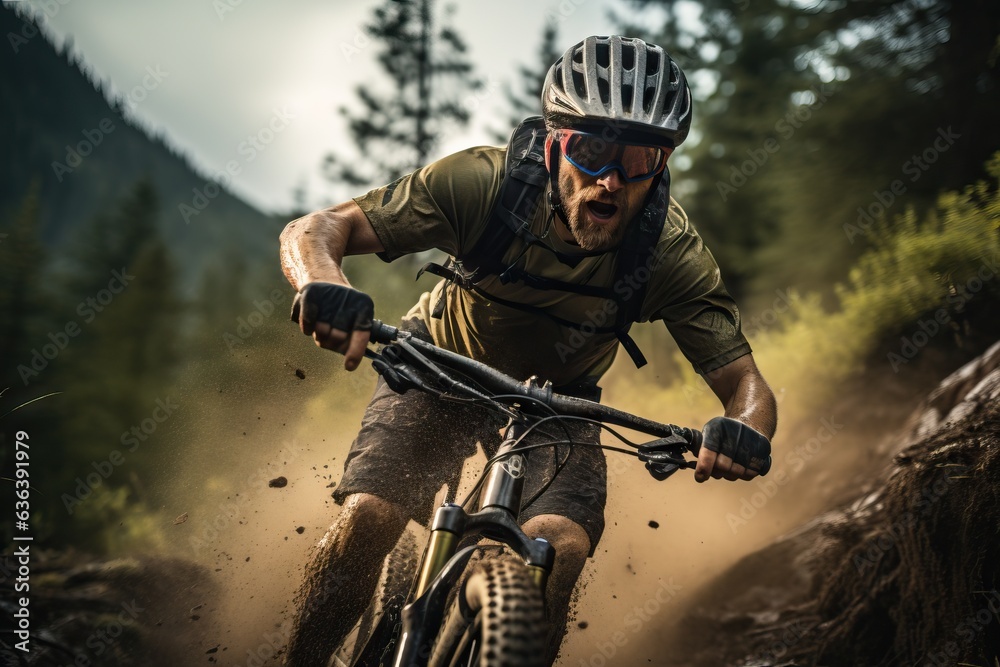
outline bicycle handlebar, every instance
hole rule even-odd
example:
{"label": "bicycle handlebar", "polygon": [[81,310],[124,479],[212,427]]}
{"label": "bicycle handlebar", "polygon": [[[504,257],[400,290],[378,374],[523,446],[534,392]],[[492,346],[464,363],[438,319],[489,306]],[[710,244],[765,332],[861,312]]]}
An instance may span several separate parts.
{"label": "bicycle handlebar", "polygon": [[[517,380],[485,364],[408,336],[408,343],[430,358],[470,376],[485,387],[499,394],[516,394],[541,400],[564,415],[595,419],[660,437],[679,436],[690,442],[697,450],[701,443],[701,434],[698,430],[660,423],[584,399],[555,393],[550,389],[533,387]],[[372,327],[371,341],[387,344],[398,340],[401,332],[396,328],[375,320]]]}
{"label": "bicycle handlebar", "polygon": [[[585,399],[554,393],[550,384],[540,386],[531,382],[521,382],[487,365],[413,337],[410,333],[374,319],[371,331],[371,341],[387,345],[401,340],[429,360],[462,373],[497,395],[504,394],[523,396],[541,401],[562,415],[585,418],[616,425],[656,436],[661,439],[646,446],[645,455],[655,458],[655,453],[683,443],[696,457],[699,453],[703,438],[700,430],[661,423],[641,417]],[[772,462],[769,457],[759,474],[766,474]],[[366,356],[375,355],[369,351]]]}

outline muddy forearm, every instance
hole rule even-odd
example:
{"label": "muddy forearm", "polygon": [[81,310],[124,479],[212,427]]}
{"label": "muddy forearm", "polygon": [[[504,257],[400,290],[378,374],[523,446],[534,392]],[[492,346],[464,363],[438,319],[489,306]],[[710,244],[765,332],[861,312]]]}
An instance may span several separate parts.
{"label": "muddy forearm", "polygon": [[341,268],[343,258],[350,242],[351,228],[349,221],[332,210],[328,209],[309,214],[289,223],[280,235],[282,268],[288,280],[296,290],[310,282],[322,281],[351,286]]}

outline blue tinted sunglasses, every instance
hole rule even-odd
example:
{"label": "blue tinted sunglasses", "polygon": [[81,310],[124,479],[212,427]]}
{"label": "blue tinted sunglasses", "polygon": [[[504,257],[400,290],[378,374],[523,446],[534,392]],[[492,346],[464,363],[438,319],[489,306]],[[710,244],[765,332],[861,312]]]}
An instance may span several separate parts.
{"label": "blue tinted sunglasses", "polygon": [[585,174],[596,177],[614,169],[619,171],[625,181],[630,183],[649,179],[662,171],[673,149],[668,147],[638,145],[609,141],[598,135],[571,130],[557,130],[554,137],[559,143],[563,155],[567,161]]}

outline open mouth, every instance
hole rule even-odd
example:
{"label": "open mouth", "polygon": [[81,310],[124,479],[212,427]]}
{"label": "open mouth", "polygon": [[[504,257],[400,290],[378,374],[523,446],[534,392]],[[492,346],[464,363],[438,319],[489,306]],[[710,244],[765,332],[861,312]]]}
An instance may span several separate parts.
{"label": "open mouth", "polygon": [[609,220],[615,215],[618,210],[616,205],[593,200],[589,200],[586,205],[589,212],[595,219],[603,221]]}

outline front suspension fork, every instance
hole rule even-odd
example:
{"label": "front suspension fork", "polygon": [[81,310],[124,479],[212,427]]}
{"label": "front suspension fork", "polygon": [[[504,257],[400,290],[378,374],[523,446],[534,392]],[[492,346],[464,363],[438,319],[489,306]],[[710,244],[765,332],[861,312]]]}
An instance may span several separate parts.
{"label": "front suspension fork", "polygon": [[521,497],[528,460],[527,452],[510,453],[526,427],[517,423],[510,423],[497,453],[499,460],[492,467],[480,498],[480,512],[469,516],[458,504],[446,504],[437,510],[433,521],[429,543],[422,562],[415,597],[421,596],[455,553],[460,539],[464,534],[474,532],[507,543],[523,557],[531,575],[544,596],[546,583],[554,561],[554,550],[545,540],[530,540],[516,523],[520,510]]}

